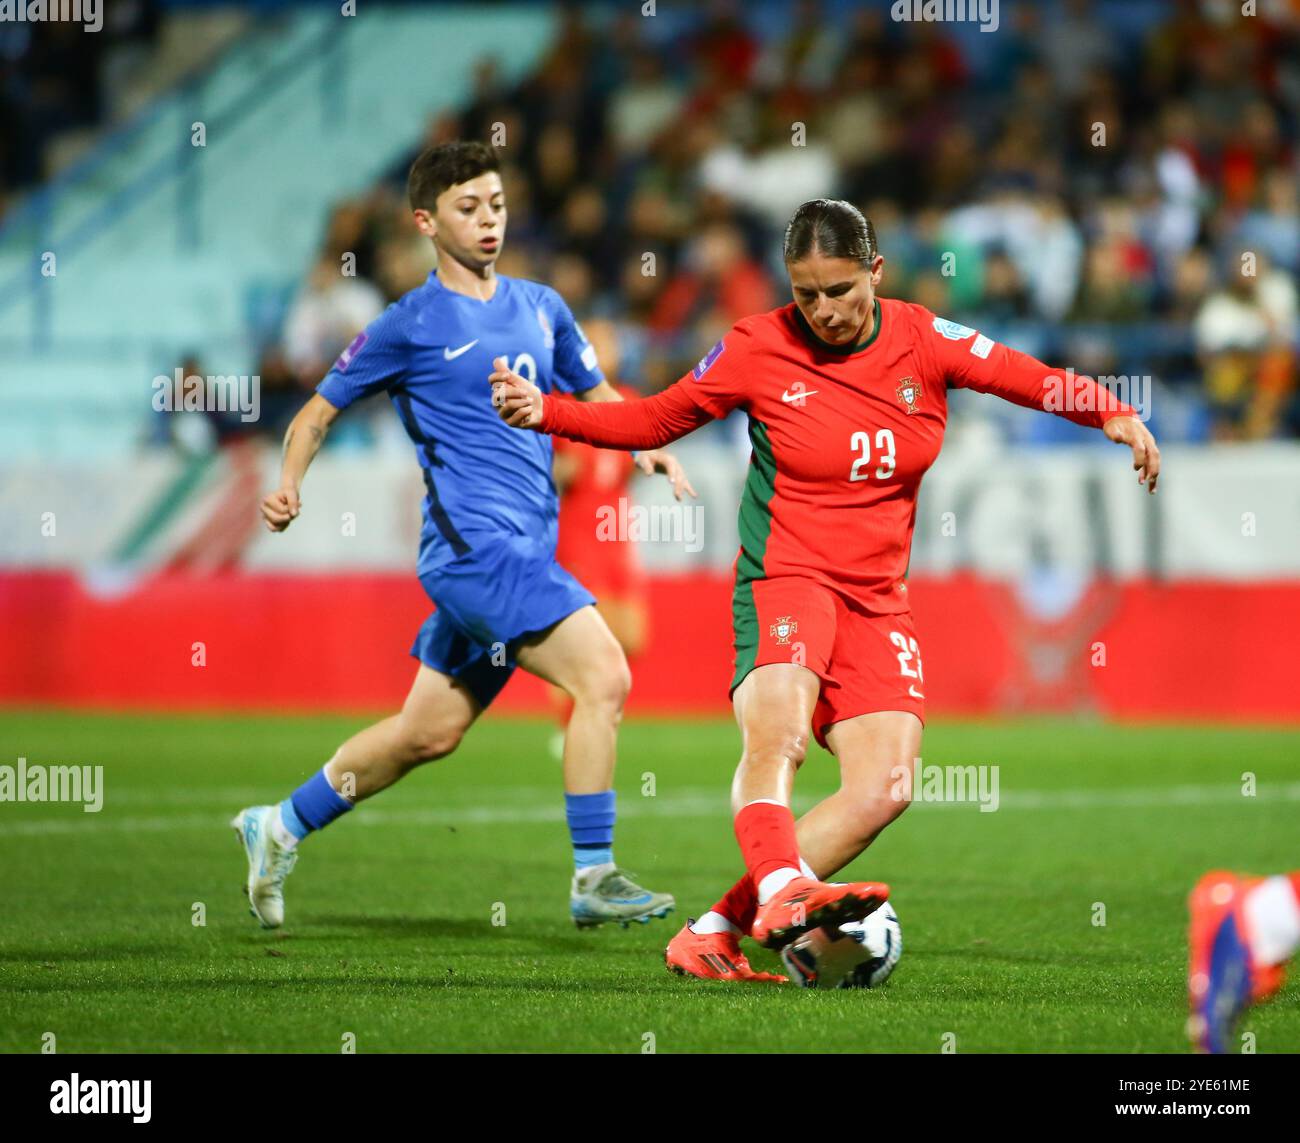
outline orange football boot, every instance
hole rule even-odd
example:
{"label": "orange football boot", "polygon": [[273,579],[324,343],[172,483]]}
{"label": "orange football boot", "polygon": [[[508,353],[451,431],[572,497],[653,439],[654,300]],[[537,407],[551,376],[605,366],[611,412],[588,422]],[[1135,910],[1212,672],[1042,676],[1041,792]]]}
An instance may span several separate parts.
{"label": "orange football boot", "polygon": [[834,928],[846,922],[860,920],[871,913],[889,898],[889,885],[872,882],[844,883],[824,883],[808,877],[799,877],[794,879],[757,910],[751,933],[754,940],[768,948],[778,948],[808,931],[823,926]]}
{"label": "orange football boot", "polygon": [[696,934],[690,929],[693,919],[675,935],[666,948],[665,957],[668,970],[678,975],[709,979],[781,983],[789,982],[786,976],[753,970],[744,954],[740,950],[739,935],[735,933]]}

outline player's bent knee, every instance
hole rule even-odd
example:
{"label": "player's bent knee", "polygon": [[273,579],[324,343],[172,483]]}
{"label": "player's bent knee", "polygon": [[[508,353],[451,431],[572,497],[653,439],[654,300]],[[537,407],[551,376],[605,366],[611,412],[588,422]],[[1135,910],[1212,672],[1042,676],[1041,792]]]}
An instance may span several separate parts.
{"label": "player's bent knee", "polygon": [[911,803],[909,799],[904,797],[900,794],[896,795],[891,792],[884,797],[884,824],[894,821],[906,811]]}
{"label": "player's bent knee", "polygon": [[853,797],[842,792],[836,796],[842,803],[840,822],[844,834],[858,844],[866,846],[886,827],[898,818],[911,804],[906,798],[887,791],[864,797]]}
{"label": "player's bent knee", "polygon": [[793,728],[750,735],[741,764],[760,765],[775,763],[791,762],[797,767],[801,766],[806,756],[808,745],[808,735],[806,731]]}
{"label": "player's bent knee", "polygon": [[602,663],[589,670],[569,689],[571,697],[576,704],[597,706],[608,710],[616,717],[620,716],[631,689],[631,674],[625,659],[620,657]]}

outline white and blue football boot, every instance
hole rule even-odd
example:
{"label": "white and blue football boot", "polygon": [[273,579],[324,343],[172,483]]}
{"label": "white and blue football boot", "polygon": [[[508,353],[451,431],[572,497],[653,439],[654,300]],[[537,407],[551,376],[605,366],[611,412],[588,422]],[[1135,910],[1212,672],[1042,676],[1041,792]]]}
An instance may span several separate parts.
{"label": "white and blue football boot", "polygon": [[570,909],[573,920],[579,928],[594,927],[611,921],[619,922],[625,929],[630,922],[647,923],[653,917],[664,917],[675,908],[675,898],[669,894],[651,892],[636,884],[626,871],[605,866],[575,873],[571,887]]}
{"label": "white and blue football boot", "polygon": [[278,811],[278,806],[256,806],[243,809],[230,823],[244,848],[248,863],[246,890],[251,913],[264,928],[278,928],[284,923],[283,884],[297,861],[297,848],[286,848],[277,842],[271,829],[271,822]]}

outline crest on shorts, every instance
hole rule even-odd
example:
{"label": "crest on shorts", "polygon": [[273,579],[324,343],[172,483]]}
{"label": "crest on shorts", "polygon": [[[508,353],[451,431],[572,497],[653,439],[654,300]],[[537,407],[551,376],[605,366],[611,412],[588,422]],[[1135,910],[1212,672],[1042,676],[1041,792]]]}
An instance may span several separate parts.
{"label": "crest on shorts", "polygon": [[897,398],[904,406],[909,416],[917,411],[917,406],[921,396],[921,385],[911,377],[906,377],[900,380],[896,393]]}
{"label": "crest on shorts", "polygon": [[775,639],[778,644],[784,645],[789,643],[791,636],[798,631],[797,623],[790,615],[779,618],[770,625],[770,633]]}

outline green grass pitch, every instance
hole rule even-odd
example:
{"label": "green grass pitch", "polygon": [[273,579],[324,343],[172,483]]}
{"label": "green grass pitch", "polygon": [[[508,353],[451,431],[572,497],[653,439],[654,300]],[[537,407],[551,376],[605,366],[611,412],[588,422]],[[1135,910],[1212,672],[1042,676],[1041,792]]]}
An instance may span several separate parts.
{"label": "green grass pitch", "polygon": [[[1185,896],[1199,873],[1218,866],[1264,872],[1300,867],[1300,733],[1259,729],[1105,725],[1071,721],[933,722],[926,736],[925,763],[999,765],[1001,808],[916,804],[850,869],[892,884],[906,944],[893,980],[876,992],[822,992],[682,980],[665,972],[661,949],[677,926],[709,905],[739,870],[726,796],[739,742],[730,721],[629,721],[622,730],[616,856],[648,884],[677,894],[679,910],[667,923],[577,932],[566,916],[569,862],[558,765],[547,754],[548,723],[486,717],[454,757],[424,768],[305,844],[287,886],[287,926],[275,934],[259,930],[242,900],[243,855],[226,821],[241,805],[278,799],[316,768],[363,719],[133,716],[0,712],[0,763],[102,764],[106,803],[97,815],[72,805],[0,804],[0,855],[6,880],[0,919],[0,1051],[35,1052],[52,1032],[59,1052],[208,1051],[339,1052],[350,1032],[358,1052],[523,1050],[939,1052],[946,1042],[959,1051],[1184,1051]],[[1300,1051],[1300,987],[1295,983],[1248,1018],[1259,1052]],[[835,788],[834,760],[815,749],[799,779],[800,806]],[[754,950],[755,965],[775,967],[775,954]],[[1256,795],[1242,795],[1245,771],[1256,775]]]}

